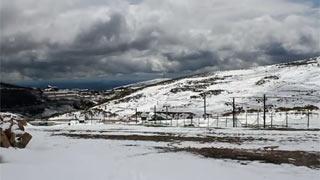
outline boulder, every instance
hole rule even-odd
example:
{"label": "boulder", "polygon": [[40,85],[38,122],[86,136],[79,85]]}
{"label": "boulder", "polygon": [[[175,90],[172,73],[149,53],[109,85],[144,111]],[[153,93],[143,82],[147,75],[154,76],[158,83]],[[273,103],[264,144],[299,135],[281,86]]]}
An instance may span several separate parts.
{"label": "boulder", "polygon": [[25,132],[25,130],[24,126],[28,124],[26,120],[21,118],[16,118],[19,116],[14,116],[10,115],[9,117],[6,113],[0,113],[0,147],[6,147],[4,148],[12,147],[25,148],[27,144],[28,144],[32,137],[30,134]]}
{"label": "boulder", "polygon": [[8,138],[11,145],[11,146],[15,147],[16,141],[16,137],[15,133],[11,132],[9,137],[8,135],[7,138]]}
{"label": "boulder", "polygon": [[26,119],[22,119],[18,121],[22,126],[26,126],[27,124],[27,120]]}
{"label": "boulder", "polygon": [[25,132],[24,134],[17,139],[16,147],[21,148],[25,148],[27,144],[28,144],[32,137],[29,133]]}
{"label": "boulder", "polygon": [[10,140],[11,134],[12,134],[11,130],[11,126],[9,129],[5,129],[4,132],[4,133],[9,140]]}
{"label": "boulder", "polygon": [[6,129],[3,133],[6,137],[6,138],[9,142],[10,146],[13,146],[14,147],[16,143],[16,137],[15,133],[12,132],[11,129]]}
{"label": "boulder", "polygon": [[24,126],[27,125],[22,121],[18,121],[18,126],[21,131],[24,131],[25,130]]}
{"label": "boulder", "polygon": [[2,147],[6,148],[11,147],[11,145],[5,133],[1,130],[0,135],[0,147]]}

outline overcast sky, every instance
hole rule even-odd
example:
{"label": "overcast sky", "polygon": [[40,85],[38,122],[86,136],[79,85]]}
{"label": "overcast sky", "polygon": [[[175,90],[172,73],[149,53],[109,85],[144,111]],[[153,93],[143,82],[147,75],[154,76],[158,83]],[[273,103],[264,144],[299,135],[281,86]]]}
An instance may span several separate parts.
{"label": "overcast sky", "polygon": [[318,0],[1,0],[1,80],[9,82],[84,79],[104,79],[108,80],[123,79],[152,78],[160,76],[164,73],[169,76],[221,69],[234,69],[289,61],[305,57],[320,55],[319,39],[320,17]]}

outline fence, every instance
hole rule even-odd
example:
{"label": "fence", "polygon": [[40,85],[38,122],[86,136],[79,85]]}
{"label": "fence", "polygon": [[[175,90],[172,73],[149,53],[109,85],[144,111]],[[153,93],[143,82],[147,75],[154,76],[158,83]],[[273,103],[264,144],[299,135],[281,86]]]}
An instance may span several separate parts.
{"label": "fence", "polygon": [[[288,99],[292,97],[273,97],[264,95],[260,97],[232,97],[229,102],[230,106],[229,111],[222,113],[216,113],[214,112],[208,113],[206,96],[203,97],[203,116],[196,115],[196,113],[188,112],[173,112],[169,108],[168,104],[164,105],[165,111],[157,111],[157,107],[155,106],[148,112],[139,112],[138,108],[131,108],[131,110],[135,112],[133,116],[119,119],[115,117],[107,117],[104,112],[98,118],[92,111],[87,113],[91,115],[83,115],[84,119],[79,118],[75,118],[76,116],[70,114],[70,119],[61,119],[59,120],[72,121],[77,121],[93,123],[94,122],[102,122],[106,123],[115,122],[119,122],[129,124],[138,124],[156,126],[166,126],[189,127],[216,127],[220,128],[227,127],[242,127],[265,128],[320,128],[320,112],[316,106],[295,107],[287,108],[283,107],[279,108],[274,108],[271,99]],[[259,104],[255,108],[248,108],[244,109],[240,102],[236,100],[240,98],[255,99]],[[144,113],[147,114],[153,114],[153,116],[146,117],[144,118],[140,116]]]}
{"label": "fence", "polygon": [[[234,122],[233,116],[224,116],[216,115],[205,118],[200,117],[192,119],[163,119],[151,120],[139,121],[139,123],[144,125],[161,126],[191,127],[215,127],[219,128],[230,127],[238,127],[261,128],[297,128],[301,129],[308,128],[319,128],[320,124],[319,117],[320,117],[319,113],[309,113],[309,115],[301,113],[302,114],[284,112],[266,113],[266,120],[264,125],[263,120],[263,113],[246,113],[248,112],[237,115]],[[130,121],[134,123],[134,121]]]}
{"label": "fence", "polygon": [[[141,121],[140,123],[150,125],[161,126],[206,127],[243,127],[266,128],[320,128],[320,123],[319,112],[317,107],[311,105],[303,107],[297,107],[285,108],[287,107],[274,108],[271,99],[281,100],[286,99],[284,100],[291,99],[296,97],[280,97],[268,96],[264,95],[260,97],[255,96],[247,97],[233,97],[230,102],[231,108],[229,112],[223,113],[215,113],[207,114],[207,101],[205,95],[203,98],[203,116],[192,119],[162,119],[152,118],[145,122]],[[256,109],[243,109],[236,100],[240,98],[254,99],[260,103],[260,107]],[[168,106],[166,106],[166,112],[154,112],[154,114],[164,114],[163,117],[168,117]]]}

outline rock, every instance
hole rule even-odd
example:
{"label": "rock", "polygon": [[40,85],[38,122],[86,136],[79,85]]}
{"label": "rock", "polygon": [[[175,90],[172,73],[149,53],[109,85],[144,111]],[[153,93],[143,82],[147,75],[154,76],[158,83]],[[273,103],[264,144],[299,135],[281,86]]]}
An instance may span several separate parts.
{"label": "rock", "polygon": [[20,125],[21,124],[22,126],[26,126],[27,124],[27,120],[26,119],[22,119],[18,121]]}
{"label": "rock", "polygon": [[0,112],[0,127],[1,137],[0,146],[3,147],[7,148],[13,146],[11,147],[25,148],[27,144],[28,144],[32,137],[30,134],[25,132],[24,126],[27,125],[27,120],[20,117],[13,116],[7,117],[9,116],[4,116]]}
{"label": "rock", "polygon": [[11,132],[10,135],[10,137],[7,136],[7,138],[8,138],[11,145],[11,146],[15,147],[16,141],[16,137],[15,133]]}
{"label": "rock", "polygon": [[6,148],[11,147],[11,145],[5,133],[1,130],[0,135],[0,147],[2,147]]}
{"label": "rock", "polygon": [[16,144],[16,147],[21,148],[25,148],[27,144],[28,144],[32,137],[29,133],[25,132],[22,136],[18,138],[18,140]]}
{"label": "rock", "polygon": [[4,132],[4,134],[9,142],[10,146],[13,146],[14,147],[16,143],[15,139],[16,137],[15,133],[12,132],[11,129],[6,129]]}
{"label": "rock", "polygon": [[25,130],[24,125],[25,127],[26,123],[22,121],[18,121],[18,126],[20,130],[24,131]]}
{"label": "rock", "polygon": [[10,139],[11,135],[11,127],[10,129],[6,129],[3,131],[7,138]]}

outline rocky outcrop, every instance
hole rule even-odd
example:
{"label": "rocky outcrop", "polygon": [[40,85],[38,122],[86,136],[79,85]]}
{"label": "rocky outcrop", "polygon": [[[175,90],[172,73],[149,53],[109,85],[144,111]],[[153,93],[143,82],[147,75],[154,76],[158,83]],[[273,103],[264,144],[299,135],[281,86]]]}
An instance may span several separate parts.
{"label": "rocky outcrop", "polygon": [[27,121],[19,116],[8,113],[1,113],[0,116],[0,147],[8,148],[9,147],[25,148],[32,138],[31,134],[25,132],[25,126],[27,125]]}
{"label": "rocky outcrop", "polygon": [[11,147],[11,145],[6,135],[2,130],[1,128],[0,135],[0,147],[5,147],[6,148]]}

